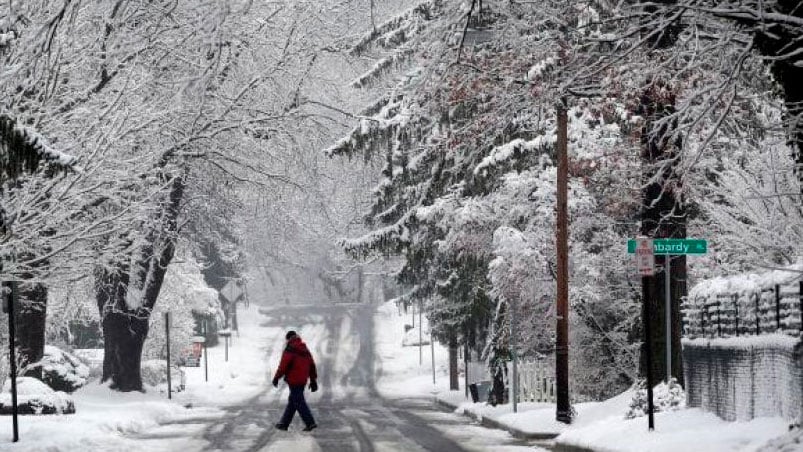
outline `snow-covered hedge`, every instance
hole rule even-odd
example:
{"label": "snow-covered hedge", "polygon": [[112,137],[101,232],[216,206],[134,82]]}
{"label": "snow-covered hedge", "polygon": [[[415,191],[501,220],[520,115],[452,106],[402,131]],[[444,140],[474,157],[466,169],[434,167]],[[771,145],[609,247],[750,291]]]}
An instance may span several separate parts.
{"label": "snow-covered hedge", "polygon": [[766,416],[780,416],[790,420],[799,418],[803,404],[803,350],[800,340],[785,334],[708,339],[683,339],[684,374],[689,406],[702,408],[730,421],[743,421]]}
{"label": "snow-covered hedge", "polygon": [[89,367],[80,361],[79,358],[56,347],[52,346],[45,346],[44,356],[41,362],[43,373],[43,381],[49,386],[56,391],[73,392],[87,383],[90,373]]}
{"label": "snow-covered hedge", "polygon": [[[17,392],[18,410],[19,414],[68,414],[75,413],[75,407],[72,398],[66,393],[59,391],[55,391],[42,382],[37,379],[29,377],[19,377],[17,380]],[[0,415],[6,415],[11,414],[12,410],[10,389],[11,383],[10,379],[3,385],[3,391],[0,395]]]}
{"label": "snow-covered hedge", "polygon": [[683,303],[684,335],[689,338],[708,337],[724,337],[781,333],[797,336],[803,331],[803,318],[801,312],[800,286],[803,273],[803,260],[791,266],[762,273],[749,273],[709,279],[701,282],[693,287]]}

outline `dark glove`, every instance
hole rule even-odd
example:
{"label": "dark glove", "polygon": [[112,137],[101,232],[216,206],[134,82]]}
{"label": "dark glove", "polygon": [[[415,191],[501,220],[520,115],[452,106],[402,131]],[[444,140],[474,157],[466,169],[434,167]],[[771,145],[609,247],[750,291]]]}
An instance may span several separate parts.
{"label": "dark glove", "polygon": [[279,380],[278,378],[274,378],[272,381],[272,383],[274,387],[278,387]]}
{"label": "dark glove", "polygon": [[311,380],[309,386],[311,392],[316,392],[318,389],[318,385],[316,380]]}

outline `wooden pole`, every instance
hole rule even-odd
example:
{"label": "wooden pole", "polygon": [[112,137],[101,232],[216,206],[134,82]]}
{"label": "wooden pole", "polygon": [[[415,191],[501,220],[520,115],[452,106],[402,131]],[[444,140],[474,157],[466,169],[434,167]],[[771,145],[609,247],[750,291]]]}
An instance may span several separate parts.
{"label": "wooden pole", "polygon": [[568,220],[567,203],[568,189],[567,124],[568,120],[565,101],[563,98],[557,107],[557,158],[558,162],[557,175],[557,218],[556,237],[557,271],[556,340],[556,383],[557,389],[556,420],[568,424],[572,420],[569,396],[568,363],[569,346],[568,339]]}
{"label": "wooden pole", "polygon": [[12,407],[12,420],[13,442],[19,442],[18,414],[17,387],[17,372],[15,346],[16,342],[15,337],[15,309],[17,302],[17,292],[18,288],[16,282],[10,282],[10,288],[11,292],[9,295],[8,305],[9,327],[9,350],[10,372]]}

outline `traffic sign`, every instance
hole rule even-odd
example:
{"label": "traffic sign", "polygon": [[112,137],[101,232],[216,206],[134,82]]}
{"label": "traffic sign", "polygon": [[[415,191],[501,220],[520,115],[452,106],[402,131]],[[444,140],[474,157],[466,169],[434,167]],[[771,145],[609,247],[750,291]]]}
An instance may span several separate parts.
{"label": "traffic sign", "polygon": [[[652,241],[654,254],[667,255],[695,255],[707,253],[707,241],[704,239],[653,239]],[[632,254],[636,252],[637,240],[631,239],[628,242],[628,253]]]}
{"label": "traffic sign", "polygon": [[224,296],[229,302],[235,302],[239,300],[243,295],[243,291],[234,279],[230,279],[224,287],[220,290],[220,294]]}
{"label": "traffic sign", "polygon": [[653,240],[648,238],[638,238],[636,241],[635,254],[637,267],[640,275],[643,276],[654,276],[654,270],[655,262],[653,250]]}

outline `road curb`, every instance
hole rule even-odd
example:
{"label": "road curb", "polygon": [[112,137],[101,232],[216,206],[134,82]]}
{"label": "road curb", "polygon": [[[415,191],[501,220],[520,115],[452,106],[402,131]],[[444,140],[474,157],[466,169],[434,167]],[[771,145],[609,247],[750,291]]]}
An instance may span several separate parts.
{"label": "road curb", "polygon": [[[534,440],[550,440],[555,438],[560,434],[552,432],[527,432],[507,425],[488,417],[483,417],[465,410],[462,414],[478,422],[485,427],[508,431],[514,437],[519,439]],[[458,405],[436,398],[435,402],[442,407],[451,411],[458,409]],[[572,448],[566,449],[559,449],[568,452],[594,452],[581,448],[575,449],[574,446],[566,446]],[[559,447],[564,447],[561,445],[555,445]]]}

